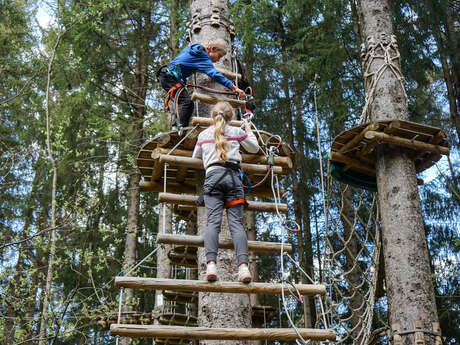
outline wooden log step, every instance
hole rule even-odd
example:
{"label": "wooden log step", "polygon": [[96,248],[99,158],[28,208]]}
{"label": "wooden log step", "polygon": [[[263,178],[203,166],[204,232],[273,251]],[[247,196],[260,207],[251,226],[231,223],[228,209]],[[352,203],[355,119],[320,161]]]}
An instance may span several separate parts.
{"label": "wooden log step", "polygon": [[[196,247],[204,247],[204,240],[202,236],[185,235],[169,234],[157,234],[157,243],[189,246]],[[281,250],[281,243],[268,242],[258,241],[248,241],[248,247],[249,251],[260,252],[279,253]],[[226,249],[232,249],[234,248],[232,239],[219,239],[219,248]],[[293,249],[291,244],[285,243],[283,248],[285,252],[292,253]]]}
{"label": "wooden log step", "polygon": [[421,141],[408,139],[391,135],[385,133],[372,131],[368,131],[365,135],[365,138],[371,140],[379,140],[383,142],[394,144],[398,146],[406,147],[412,149],[431,152],[440,154],[449,155],[450,151],[448,147],[441,146],[439,145],[435,145]]}
{"label": "wooden log step", "polygon": [[[195,195],[181,194],[163,193],[159,193],[158,200],[159,203],[165,202],[170,204],[191,205],[196,205],[196,201],[199,197]],[[248,205],[247,210],[251,211],[266,212],[276,212],[276,203],[262,202],[248,200]],[[287,213],[287,204],[278,204],[278,209],[280,213]]]}
{"label": "wooden log step", "polygon": [[[191,185],[188,183],[181,183],[170,181],[168,178],[166,189],[167,193],[181,194],[179,193],[192,194],[196,194],[196,185]],[[164,187],[163,183],[160,179],[159,181],[141,181],[139,184],[140,190],[144,192],[164,192]],[[262,197],[273,198],[273,193],[271,189],[265,186],[261,187],[251,190],[251,195],[257,197]],[[281,195],[284,194],[284,190],[280,190]]]}
{"label": "wooden log step", "polygon": [[192,340],[180,339],[158,339],[158,338],[153,341],[155,341],[155,345],[190,345],[191,341]]}
{"label": "wooden log step", "polygon": [[[112,336],[116,335],[134,338],[166,338],[179,339],[202,340],[271,340],[294,341],[298,337],[296,331],[292,328],[280,328],[276,329],[264,328],[251,328],[247,329],[241,328],[217,328],[195,327],[166,326],[142,325],[133,325],[113,324],[110,328]],[[334,330],[330,329],[315,329],[299,328],[297,330],[304,339],[319,340],[330,340],[335,341],[336,337]]]}
{"label": "wooden log step", "polygon": [[[160,154],[159,159],[160,164],[164,164],[167,163],[172,166],[177,166],[190,168],[200,170],[204,169],[202,160],[197,158],[170,155],[164,154]],[[270,167],[270,165],[254,164],[245,163],[241,163],[241,169],[247,174],[265,174]],[[276,174],[286,174],[289,172],[280,166],[271,166],[272,171]]]}
{"label": "wooden log step", "polygon": [[232,80],[230,81],[234,81],[236,77],[239,80],[241,80],[241,75],[240,73],[236,73],[232,71],[220,67],[216,67],[217,71],[218,71],[226,77],[226,78]]}
{"label": "wooden log step", "polygon": [[161,325],[180,326],[185,326],[196,327],[197,325],[197,317],[185,314],[177,313],[163,313],[159,315],[158,321]]}
{"label": "wooden log step", "polygon": [[[177,291],[210,292],[235,293],[279,294],[281,294],[282,284],[270,283],[260,283],[258,282],[247,284],[236,282],[218,282],[210,283],[206,281],[154,278],[132,277],[119,276],[115,278],[115,286],[143,290],[168,290]],[[295,284],[296,287],[301,295],[313,296],[314,295],[325,295],[325,285],[301,284]]]}
{"label": "wooden log step", "polygon": [[253,324],[255,323],[262,324],[264,323],[264,320],[267,324],[270,322],[274,319],[278,317],[278,312],[274,307],[270,306],[261,306],[257,305],[251,307]]}
{"label": "wooden log step", "polygon": [[[262,154],[254,154],[242,153],[242,163],[261,164],[267,164],[267,158]],[[288,156],[275,156],[274,159],[274,164],[283,168],[292,169],[293,165],[292,159]],[[170,155],[188,157],[192,157],[193,151],[191,150],[176,149],[170,153]],[[151,159],[158,159],[161,154],[168,154],[170,151],[170,149],[164,148],[156,148],[151,154]],[[194,118],[192,119],[197,119],[201,122],[205,122],[201,120],[206,120],[206,122],[212,123],[209,118]]]}
{"label": "wooden log step", "polygon": [[164,290],[162,293],[165,300],[178,302],[183,303],[189,303],[196,302],[198,298],[198,294],[196,292],[178,291]]}
{"label": "wooden log step", "polygon": [[197,258],[196,253],[194,256],[189,254],[190,255],[186,255],[178,253],[173,252],[169,252],[168,254],[168,258],[170,262],[171,265],[189,267],[196,268],[198,264],[197,262]]}
{"label": "wooden log step", "polygon": [[193,92],[191,96],[191,100],[209,104],[216,104],[217,102],[224,101],[228,102],[235,108],[240,108],[244,109],[246,106],[246,102],[242,100],[232,99],[233,98],[218,96],[218,97],[205,94],[197,92]]}

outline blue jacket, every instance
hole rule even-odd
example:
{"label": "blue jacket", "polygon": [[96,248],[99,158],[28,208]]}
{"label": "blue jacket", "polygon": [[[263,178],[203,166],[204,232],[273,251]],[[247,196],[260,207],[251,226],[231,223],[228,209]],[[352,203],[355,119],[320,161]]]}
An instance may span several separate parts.
{"label": "blue jacket", "polygon": [[208,54],[203,46],[199,42],[186,47],[169,65],[169,70],[178,72],[180,78],[185,80],[197,70],[201,71],[217,82],[229,88],[233,85],[231,81],[226,78],[219,72],[215,68]]}

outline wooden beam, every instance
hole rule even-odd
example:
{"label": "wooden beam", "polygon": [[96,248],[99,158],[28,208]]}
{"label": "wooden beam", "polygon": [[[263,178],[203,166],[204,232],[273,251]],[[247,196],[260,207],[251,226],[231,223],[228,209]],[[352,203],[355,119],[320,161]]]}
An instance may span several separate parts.
{"label": "wooden beam", "polygon": [[237,78],[239,79],[237,80],[241,80],[242,77],[240,73],[236,73],[232,71],[220,67],[216,67],[217,72],[218,71],[226,77],[226,78],[231,80],[232,81],[236,80],[234,79]]}
{"label": "wooden beam", "polygon": [[242,100],[238,100],[226,97],[217,97],[206,94],[195,92],[193,92],[191,96],[191,100],[194,101],[199,101],[203,103],[212,104],[216,104],[217,102],[224,101],[229,102],[232,106],[233,107],[238,107],[244,109],[246,106],[246,102]]}
{"label": "wooden beam", "polygon": [[382,132],[368,131],[365,135],[366,138],[370,140],[379,140],[383,142],[390,143],[399,146],[406,147],[412,149],[448,155],[450,151],[448,147],[436,145],[431,144],[416,140],[412,140],[404,138],[394,136],[383,133]]}
{"label": "wooden beam", "polygon": [[[196,194],[196,186],[192,186],[188,184],[167,181],[167,192],[170,193],[181,194],[179,193],[192,194]],[[139,184],[141,191],[146,192],[163,192],[164,190],[163,182],[159,181],[141,181]],[[256,188],[251,191],[251,196],[273,198],[273,193],[271,189],[265,186],[260,187]],[[284,194],[284,190],[280,190],[280,194],[283,195]],[[196,209],[196,205],[191,205],[194,206]]]}
{"label": "wooden beam", "polygon": [[[197,117],[192,117],[192,123],[191,121],[192,126],[198,125],[203,126],[209,127],[209,126],[213,125],[213,121],[211,118]],[[234,120],[229,123],[230,126],[239,127],[241,127],[242,126],[244,122],[242,121],[238,121]]]}
{"label": "wooden beam", "polygon": [[[276,329],[262,328],[251,328],[247,329],[229,328],[214,328],[194,327],[172,326],[136,325],[112,324],[110,328],[112,335],[116,335],[134,338],[159,338],[197,340],[274,340],[295,341],[298,336],[295,330],[291,328],[280,328]],[[331,329],[313,329],[299,328],[297,330],[304,339],[319,340],[335,340],[335,332]]]}
{"label": "wooden beam", "polygon": [[[295,341],[298,336],[296,332],[293,328],[280,328],[276,329],[264,328],[217,328],[195,327],[167,326],[143,325],[134,325],[112,324],[110,328],[111,336],[116,335],[135,338],[165,338],[176,339],[199,340],[274,340]],[[304,339],[318,340],[330,340],[335,341],[336,337],[334,330],[330,329],[316,329],[298,328],[297,330]]]}
{"label": "wooden beam", "polygon": [[[192,186],[187,184],[181,183],[172,182],[168,181],[166,188],[167,193],[184,193],[191,194],[196,193],[196,186]],[[140,190],[146,192],[164,192],[164,187],[163,182],[149,181],[141,181],[139,184]]]}
{"label": "wooden beam", "polygon": [[371,130],[375,131],[379,128],[379,124],[377,123],[371,123],[366,127],[357,135],[351,140],[339,149],[340,154],[341,153],[346,153],[349,149],[354,147],[364,138],[365,134],[366,133]]}
{"label": "wooden beam", "polygon": [[[262,164],[267,164],[267,159],[264,155],[260,154],[253,154],[241,153],[243,163]],[[288,169],[292,169],[293,165],[292,159],[288,156],[276,156],[274,159],[274,164]],[[193,151],[180,149],[175,149],[171,154],[171,155],[187,157],[192,157]],[[152,158],[159,158],[161,154],[165,154],[169,153],[170,149],[164,148],[156,148],[152,153]]]}
{"label": "wooden beam", "polygon": [[[167,234],[157,234],[157,243],[180,245],[198,247],[204,247],[204,240],[202,236],[185,235]],[[248,241],[248,247],[249,251],[260,252],[280,253],[281,249],[281,243],[268,242],[256,241]],[[234,249],[233,241],[229,239],[219,239],[219,248],[224,249]],[[286,252],[292,253],[293,249],[291,244],[287,243],[283,245],[283,250]]]}
{"label": "wooden beam", "polygon": [[[115,286],[143,290],[168,290],[177,291],[210,292],[233,293],[238,293],[277,294],[281,294],[282,288],[282,284],[268,283],[260,283],[258,282],[247,284],[236,282],[221,282],[219,281],[212,283],[206,281],[196,280],[167,279],[161,278],[151,278],[124,276],[119,276],[115,278]],[[326,290],[324,285],[303,284],[294,284],[300,294],[309,296],[318,295],[324,295]]]}
{"label": "wooden beam", "polygon": [[[196,205],[196,201],[199,197],[195,195],[183,194],[163,193],[159,193],[158,200],[159,203],[163,202],[171,204],[190,205]],[[269,212],[276,212],[276,204],[268,202],[260,202],[256,201],[248,200],[248,207],[246,208],[248,211]],[[278,209],[280,213],[287,213],[287,204],[278,204]]]}
{"label": "wooden beam", "polygon": [[330,161],[343,163],[349,166],[354,170],[369,176],[375,176],[375,169],[364,165],[364,163],[359,160],[354,159],[340,153],[331,151],[329,154]]}
{"label": "wooden beam", "polygon": [[[201,159],[189,157],[177,156],[162,154],[160,154],[159,160],[160,164],[168,163],[173,166],[187,167],[189,168],[203,170],[203,163]],[[241,168],[245,173],[250,174],[265,174],[270,166],[268,165],[255,164],[241,163]],[[279,166],[272,166],[272,169],[275,174],[287,174],[288,171]]]}

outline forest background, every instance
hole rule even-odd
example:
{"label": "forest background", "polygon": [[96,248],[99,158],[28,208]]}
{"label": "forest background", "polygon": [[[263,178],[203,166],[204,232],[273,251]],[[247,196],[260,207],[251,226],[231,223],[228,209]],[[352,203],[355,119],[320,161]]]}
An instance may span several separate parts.
{"label": "forest background", "polygon": [[[48,344],[108,344],[114,339],[96,323],[103,317],[114,313],[118,309],[117,293],[112,281],[124,268],[125,242],[134,235],[138,260],[155,249],[158,229],[158,208],[155,193],[140,193],[134,183],[139,177],[134,160],[140,144],[169,127],[163,105],[163,94],[155,78],[155,71],[186,45],[186,24],[189,19],[188,1],[97,0],[44,2],[36,1],[0,0],[0,337],[2,344],[36,344],[40,338]],[[296,252],[297,259],[322,255],[324,236],[318,154],[324,155],[337,134],[357,123],[364,104],[363,80],[359,56],[360,52],[359,24],[354,0],[230,0],[236,30],[235,51],[246,66],[257,104],[255,123],[259,128],[278,134],[293,144],[296,150],[296,170],[285,183],[292,216],[301,221],[302,236],[289,238],[297,248],[312,248],[312,253]],[[445,0],[391,1],[395,30],[402,58],[402,70],[409,99],[409,120],[443,128],[451,145],[450,162],[445,158],[421,176],[425,181],[420,190],[439,316],[445,343],[460,343],[460,290],[459,286],[460,214],[460,84],[460,2]],[[277,240],[276,224],[260,215],[258,237],[262,240]],[[154,293],[143,292],[136,295],[139,311],[151,311],[154,306]],[[272,261],[261,259],[259,269],[264,281],[278,280]],[[156,263],[154,258],[142,265],[137,275],[156,276]],[[321,132],[321,154],[315,140],[315,89]],[[49,25],[41,26],[37,19],[39,9],[50,16]],[[128,214],[130,202],[140,196],[139,212]]]}

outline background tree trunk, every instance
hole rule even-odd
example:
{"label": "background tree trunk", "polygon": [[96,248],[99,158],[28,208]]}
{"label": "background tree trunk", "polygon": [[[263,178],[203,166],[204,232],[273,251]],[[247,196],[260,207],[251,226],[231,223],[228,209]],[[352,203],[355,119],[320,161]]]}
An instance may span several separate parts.
{"label": "background tree trunk", "polygon": [[[232,327],[251,328],[251,307],[248,295],[240,294],[200,293],[198,308],[198,325],[204,327]],[[217,27],[212,26],[208,23],[200,22],[201,29],[192,33],[192,42],[200,42],[204,45],[210,38],[223,38],[227,43],[227,54],[220,60],[225,69],[231,69],[231,43],[229,29],[222,23]],[[190,5],[191,15],[205,16],[211,14],[213,10],[223,18],[229,18],[228,0],[192,0]],[[220,249],[217,260],[218,277],[220,281],[235,281],[237,277],[237,264],[235,252],[231,250],[224,250]],[[198,233],[203,236],[206,229],[206,216],[204,208],[199,208],[197,214]],[[203,248],[198,249],[198,266],[201,279],[205,279],[206,261]],[[224,88],[204,75],[198,74],[197,83],[215,88]],[[253,344],[249,341],[215,341],[207,340],[199,343],[204,344]],[[231,238],[224,212],[224,220],[220,238]],[[210,107],[200,104],[199,113],[202,117],[210,117]]]}
{"label": "background tree trunk", "polygon": [[[399,324],[402,330],[414,330],[414,321],[423,321],[423,328],[432,329],[432,322],[438,322],[424,227],[422,217],[414,164],[409,155],[402,149],[397,147],[379,146],[376,166],[379,201],[383,230],[383,247],[390,318],[391,324]],[[395,119],[408,120],[408,105],[404,92],[397,77],[390,69],[386,69],[375,87],[375,100],[369,104],[371,121]],[[358,0],[358,8],[362,32],[362,41],[369,43],[383,43],[387,48],[393,33],[393,29],[388,1]],[[370,62],[370,72],[376,71],[383,64],[383,59],[377,58]],[[403,336],[403,344],[415,344],[414,333]],[[434,337],[425,336],[426,345],[434,344]],[[390,49],[392,56],[398,54],[397,45]],[[370,92],[368,83],[366,83],[366,93]],[[395,64],[399,65],[399,60],[394,60]]]}
{"label": "background tree trunk", "polygon": [[[128,140],[130,144],[132,157],[136,157],[143,140],[143,121],[146,111],[145,105],[147,88],[147,62],[148,46],[150,23],[150,12],[143,13],[139,10],[137,21],[139,37],[136,43],[135,57],[134,76],[132,85],[125,86],[132,91],[128,92],[132,111],[132,125]],[[129,178],[128,201],[128,214],[124,258],[124,270],[129,269],[136,261],[137,238],[139,219],[139,211],[140,193],[139,184],[141,176],[137,167],[133,167],[130,171]],[[134,291],[126,288],[122,308],[123,312],[133,311],[134,295]],[[120,345],[127,345],[131,344],[131,338],[121,338]]]}

